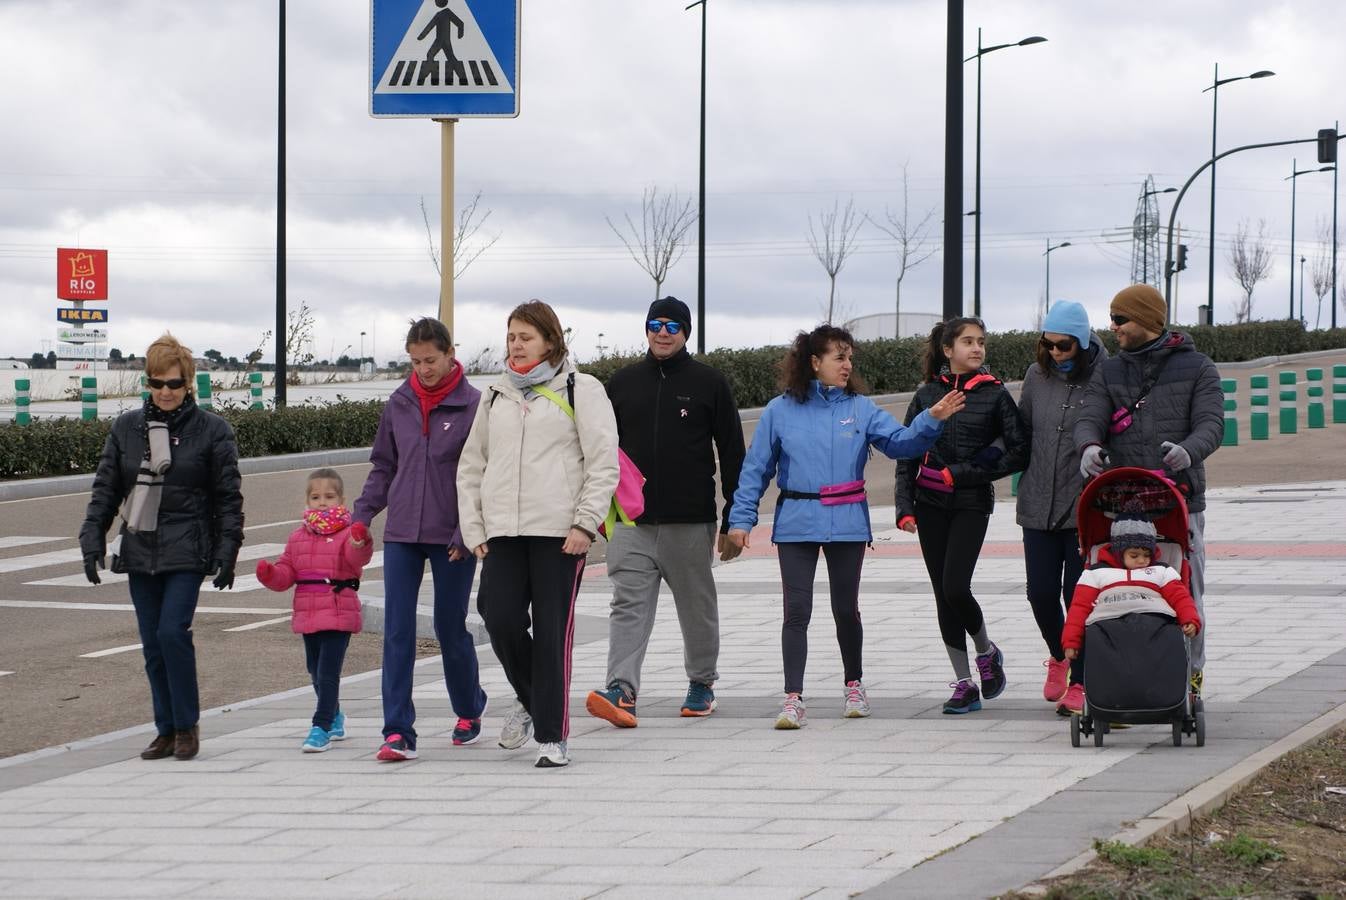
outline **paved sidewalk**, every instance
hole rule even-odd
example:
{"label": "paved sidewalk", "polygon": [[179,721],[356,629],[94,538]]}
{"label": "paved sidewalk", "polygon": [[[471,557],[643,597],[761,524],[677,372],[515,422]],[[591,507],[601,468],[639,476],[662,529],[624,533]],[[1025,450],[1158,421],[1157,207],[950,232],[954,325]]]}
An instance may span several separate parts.
{"label": "paved sidewalk", "polygon": [[[941,716],[950,676],[914,538],[884,530],[866,564],[862,597],[872,718],[843,721],[840,664],[825,599],[825,567],[820,565],[808,676],[809,726],[795,733],[771,729],[781,684],[779,578],[769,553],[718,567],[723,638],[718,712],[703,721],[677,718],[685,683],[676,618],[665,596],[644,671],[640,728],[620,731],[586,716],[582,697],[604,678],[608,589],[600,571],[587,576],[579,605],[572,690],[572,766],[559,770],[533,769],[534,747],[507,754],[493,745],[510,695],[488,647],[482,645],[483,677],[492,702],[482,743],[454,749],[447,738],[453,723],[433,659],[418,667],[420,759],[395,765],[374,762],[380,727],[377,672],[351,677],[342,688],[350,739],[324,755],[302,755],[312,697],[299,690],[203,718],[203,755],[191,763],[139,761],[150,728],[0,762],[0,893],[6,897],[182,895],[196,897],[684,897],[966,897],[987,896],[1033,879],[1346,700],[1346,550],[1340,527],[1346,484],[1213,490],[1209,509],[1207,747],[1172,747],[1168,727],[1142,726],[1109,734],[1106,748],[1070,747],[1066,725],[1040,697],[1043,649],[1023,595],[1023,570],[1011,505],[997,509],[975,583],[993,637],[1006,652],[1010,689],[978,715]],[[892,520],[891,509],[874,510],[880,528]]]}

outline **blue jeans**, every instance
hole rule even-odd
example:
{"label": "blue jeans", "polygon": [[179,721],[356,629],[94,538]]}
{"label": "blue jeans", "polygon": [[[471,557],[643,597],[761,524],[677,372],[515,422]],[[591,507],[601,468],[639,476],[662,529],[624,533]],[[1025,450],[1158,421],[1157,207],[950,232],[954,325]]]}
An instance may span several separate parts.
{"label": "blue jeans", "polygon": [[317,697],[317,703],[312,724],[330,732],[339,706],[339,684],[344,660],[351,637],[349,632],[327,630],[302,635],[306,653],[306,663]]}
{"label": "blue jeans", "polygon": [[[1066,614],[1083,567],[1078,544],[1078,532],[1074,529],[1051,531],[1024,527],[1023,537],[1028,600],[1043,639],[1053,659],[1062,661],[1064,654],[1061,639]],[[1069,684],[1083,683],[1083,658],[1076,658],[1070,666]]]}
{"label": "blue jeans", "polygon": [[474,556],[454,562],[449,560],[447,546],[387,541],[384,546],[385,616],[382,681],[384,737],[400,733],[414,749],[416,740],[414,705],[412,701],[412,675],[415,659],[417,598],[428,559],[434,586],[434,628],[439,641],[447,690],[455,715],[465,718],[480,718],[486,706],[487,697],[480,685],[478,663],[474,642],[465,622],[476,563]]}
{"label": "blue jeans", "polygon": [[156,729],[161,736],[191,729],[199,720],[199,698],[195,654],[191,626],[204,576],[198,572],[173,572],[156,575],[129,573],[129,588],[136,615],[151,693]]}

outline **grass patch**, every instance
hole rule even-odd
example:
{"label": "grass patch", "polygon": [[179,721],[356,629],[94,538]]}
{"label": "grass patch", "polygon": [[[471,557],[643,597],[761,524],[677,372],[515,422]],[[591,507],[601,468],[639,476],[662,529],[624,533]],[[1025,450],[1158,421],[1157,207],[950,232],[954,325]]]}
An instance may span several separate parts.
{"label": "grass patch", "polygon": [[1157,848],[1135,846],[1118,841],[1094,841],[1094,850],[1103,859],[1121,868],[1130,869],[1150,868],[1161,871],[1171,868],[1173,857],[1167,851]]}
{"label": "grass patch", "polygon": [[1229,857],[1251,866],[1256,866],[1272,861],[1278,861],[1285,858],[1285,854],[1268,843],[1241,833],[1228,840],[1215,844],[1215,849]]}

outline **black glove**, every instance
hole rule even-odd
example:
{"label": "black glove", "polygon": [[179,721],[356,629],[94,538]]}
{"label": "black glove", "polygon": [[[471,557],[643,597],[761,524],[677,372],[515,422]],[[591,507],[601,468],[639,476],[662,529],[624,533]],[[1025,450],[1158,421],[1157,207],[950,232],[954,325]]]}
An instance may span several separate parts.
{"label": "black glove", "polygon": [[233,561],[216,560],[212,566],[212,570],[217,572],[212,582],[213,586],[218,590],[231,589],[234,582],[234,565]]}
{"label": "black glove", "polygon": [[97,585],[101,584],[101,580],[98,574],[98,569],[105,568],[105,561],[102,554],[95,552],[88,552],[83,555],[84,565],[84,572],[88,581],[93,585]]}

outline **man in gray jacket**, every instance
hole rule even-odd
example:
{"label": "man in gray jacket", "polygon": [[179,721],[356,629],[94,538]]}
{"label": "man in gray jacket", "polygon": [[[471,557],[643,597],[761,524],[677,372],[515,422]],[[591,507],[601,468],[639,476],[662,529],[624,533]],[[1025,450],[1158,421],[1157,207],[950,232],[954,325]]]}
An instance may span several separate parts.
{"label": "man in gray jacket", "polygon": [[[1205,555],[1204,535],[1205,481],[1204,459],[1219,447],[1223,436],[1223,395],[1218,371],[1211,358],[1197,351],[1190,335],[1166,330],[1166,303],[1158,291],[1148,284],[1134,284],[1117,293],[1110,304],[1111,328],[1120,343],[1121,353],[1102,362],[1095,368],[1073,436],[1081,453],[1081,472],[1088,478],[1098,475],[1109,465],[1166,470],[1188,488],[1191,591],[1203,622],[1208,622],[1203,606]],[[1192,641],[1193,692],[1201,693],[1206,627]]]}

